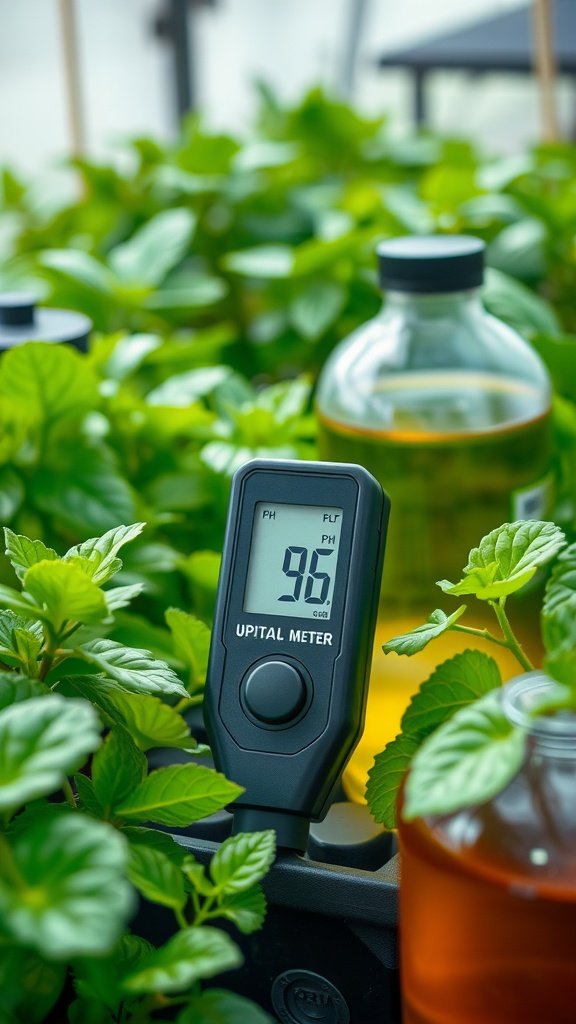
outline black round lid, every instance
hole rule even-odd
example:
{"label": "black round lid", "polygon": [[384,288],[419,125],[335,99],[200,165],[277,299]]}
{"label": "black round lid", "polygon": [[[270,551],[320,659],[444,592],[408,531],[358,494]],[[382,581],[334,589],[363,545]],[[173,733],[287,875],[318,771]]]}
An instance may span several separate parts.
{"label": "black round lid", "polygon": [[483,280],[485,243],[474,236],[441,235],[409,236],[382,241],[377,247],[380,283],[383,289],[425,294],[453,292],[481,287]]}
{"label": "black round lid", "polygon": [[66,342],[83,351],[87,350],[89,334],[92,328],[92,322],[87,316],[73,311],[40,307],[36,307],[36,296],[23,292],[0,293],[0,351],[20,345],[28,341],[39,341],[49,343]]}

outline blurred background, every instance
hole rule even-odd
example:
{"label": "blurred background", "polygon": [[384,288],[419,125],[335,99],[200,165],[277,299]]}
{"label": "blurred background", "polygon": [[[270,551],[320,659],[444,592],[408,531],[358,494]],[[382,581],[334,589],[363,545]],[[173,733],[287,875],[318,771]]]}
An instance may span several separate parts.
{"label": "blurred background", "polygon": [[[70,143],[61,12],[74,6],[80,85],[79,107],[86,150],[91,156],[104,157],[124,135],[147,134],[167,141],[176,131],[178,108],[175,83],[178,75],[187,79],[190,101],[199,107],[210,125],[233,131],[246,128],[254,111],[254,80],[265,80],[286,102],[294,102],[310,84],[320,84],[345,96],[371,113],[385,114],[399,130],[412,122],[414,111],[414,73],[408,62],[398,67],[380,68],[379,61],[509,13],[521,12],[525,24],[511,29],[505,41],[497,28],[477,40],[488,64],[492,55],[504,65],[519,47],[526,51],[524,63],[530,64],[530,15],[525,0],[438,0],[433,4],[423,0],[198,0],[184,4],[181,0],[76,0],[73,5],[55,0],[23,0],[0,4],[0,159],[27,169],[43,166],[66,151]],[[537,87],[531,75],[500,69],[480,78],[466,70],[436,67],[425,82],[427,123],[436,131],[471,133],[486,150],[509,153],[537,137],[539,130]],[[569,74],[559,76],[556,93],[559,122],[566,133],[576,122],[574,66]],[[559,31],[558,47],[576,52],[576,30],[571,40]],[[170,35],[170,16],[175,17],[176,46]],[[465,42],[458,54],[465,65],[468,54]],[[184,49],[188,50],[189,69],[182,65]],[[188,36],[187,47],[182,36],[184,20]]]}
{"label": "blurred background", "polygon": [[[0,5],[0,293],[30,293],[26,309],[0,309],[0,388],[0,511],[13,529],[59,548],[136,519],[149,523],[147,537],[126,577],[146,587],[138,606],[144,622],[121,625],[147,646],[148,619],[158,625],[169,602],[211,616],[230,476],[250,456],[313,457],[317,450],[316,383],[334,347],[382,308],[374,248],[380,240],[400,235],[472,234],[486,243],[485,307],[528,340],[545,362],[555,388],[553,428],[558,481],[556,520],[576,533],[576,149],[572,141],[576,112],[576,0],[437,0],[187,0],[21,0]],[[41,363],[30,362],[29,338],[86,343],[87,325],[46,336],[41,324],[56,307],[90,319],[93,329],[88,351],[78,356],[63,346],[43,346]],[[48,308],[34,321],[32,299]]]}

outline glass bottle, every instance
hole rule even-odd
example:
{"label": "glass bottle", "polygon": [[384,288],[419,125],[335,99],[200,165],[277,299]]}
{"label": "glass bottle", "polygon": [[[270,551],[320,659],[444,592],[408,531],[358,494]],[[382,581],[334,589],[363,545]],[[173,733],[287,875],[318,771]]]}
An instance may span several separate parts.
{"label": "glass bottle", "polygon": [[[391,497],[392,509],[364,735],[347,770],[345,785],[351,798],[362,800],[366,775],[375,755],[398,732],[400,719],[411,696],[439,662],[470,645],[457,634],[447,634],[415,658],[383,657],[382,643],[426,620],[442,598],[434,583],[441,578],[458,579],[470,548],[499,523],[524,518],[548,518],[552,498],[551,389],[548,373],[537,355],[515,331],[486,312],[481,301],[485,243],[468,236],[399,237],[378,246],[380,282],[387,295],[382,311],[334,349],[321,374],[317,394],[320,456],[328,460],[361,463],[381,481]],[[505,678],[514,672],[514,663],[505,655],[500,662]],[[537,658],[532,637],[537,631],[527,628],[527,650]]]}
{"label": "glass bottle", "polygon": [[404,1024],[571,1024],[576,1018],[574,991],[576,952],[576,715],[567,712],[529,722],[526,711],[534,700],[543,698],[555,684],[539,671],[523,675],[503,688],[503,703],[508,719],[531,728],[529,752],[522,770],[502,792],[487,803],[440,818],[418,819],[408,824],[400,821],[401,879],[400,918]]}

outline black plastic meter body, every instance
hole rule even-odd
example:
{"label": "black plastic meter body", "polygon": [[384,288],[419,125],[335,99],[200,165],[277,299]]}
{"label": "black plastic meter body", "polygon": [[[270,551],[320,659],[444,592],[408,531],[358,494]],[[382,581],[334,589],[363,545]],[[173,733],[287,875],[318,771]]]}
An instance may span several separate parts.
{"label": "black plastic meter body", "polygon": [[238,470],[233,481],[212,638],[205,702],[206,725],[217,767],[246,789],[235,806],[235,831],[274,827],[281,845],[305,850],[309,821],[323,818],[332,791],[362,731],[380,584],[389,502],[378,482],[363,468],[355,465],[255,459]]}

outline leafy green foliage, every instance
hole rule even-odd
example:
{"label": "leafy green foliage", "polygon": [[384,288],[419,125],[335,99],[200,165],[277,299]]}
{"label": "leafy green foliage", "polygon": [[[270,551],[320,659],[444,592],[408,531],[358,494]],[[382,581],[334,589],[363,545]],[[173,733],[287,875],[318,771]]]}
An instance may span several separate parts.
{"label": "leafy green foliage", "polygon": [[190,988],[196,981],[210,978],[224,970],[240,966],[242,959],[240,952],[230,938],[224,933],[212,928],[198,928],[192,927],[180,931],[161,948],[150,953],[140,961],[136,969],[124,978],[123,984],[126,991],[140,994],[159,991],[168,993],[181,991]]}
{"label": "leafy green foliage", "polygon": [[105,952],[118,936],[133,906],[132,892],[125,879],[127,849],[122,837],[102,824],[79,814],[62,813],[40,817],[16,834],[0,865],[0,905],[4,927],[13,939],[40,952],[49,959]]}
{"label": "leafy green foliage", "polygon": [[263,877],[272,863],[275,852],[275,837],[272,830],[253,834],[240,833],[223,842],[211,861],[210,874],[216,887],[229,893],[238,893],[247,890]]}
{"label": "leafy green foliage", "polygon": [[[206,668],[209,629],[198,619],[172,608],[168,616],[173,632],[163,631],[171,665],[142,649],[96,635],[102,629],[114,629],[114,613],[140,594],[140,581],[109,588],[111,577],[127,578],[123,546],[138,539],[144,525],[137,522],[75,544],[61,557],[44,543],[7,529],[4,534],[12,571],[23,589],[0,585],[0,659],[0,813],[0,910],[3,952],[0,979],[8,962],[20,977],[6,978],[0,998],[0,1016],[11,1024],[23,1019],[42,1024],[60,996],[67,973],[73,962],[77,997],[67,1012],[71,1024],[111,1024],[120,1019],[151,1024],[153,1010],[171,993],[182,993],[182,1006],[201,997],[198,981],[240,964],[240,953],[228,935],[203,925],[212,918],[226,919],[246,934],[262,926],[266,903],[259,883],[275,854],[272,832],[229,839],[214,864],[215,881],[168,834],[131,824],[150,821],[183,826],[226,805],[243,791],[212,769],[191,762],[150,771],[144,751],[158,745],[202,753],[181,712],[193,702],[176,669],[184,671],[191,691],[202,686]],[[159,950],[125,931],[135,906],[135,892],[174,913],[177,933]],[[206,1012],[217,1012],[220,1001],[207,1001]],[[221,1003],[226,1014],[235,1001]]]}
{"label": "leafy green foliage", "polygon": [[203,686],[206,676],[210,638],[210,631],[202,621],[180,609],[170,608],[164,614],[173,639],[175,654],[184,664],[189,671],[188,690],[192,693]]}
{"label": "leafy green foliage", "polygon": [[411,656],[423,650],[431,640],[435,639],[454,625],[467,609],[464,604],[448,617],[440,608],[433,611],[426,622],[421,626],[415,628],[408,633],[391,639],[384,644],[383,649],[386,654],[392,652],[403,655]]}
{"label": "leafy green foliage", "polygon": [[555,564],[547,584],[542,610],[542,628],[543,638],[547,649],[552,650],[561,645],[573,635],[573,623],[576,619],[576,545],[572,544],[561,552]]}
{"label": "leafy green foliage", "polygon": [[149,651],[126,647],[114,641],[103,639],[97,639],[84,644],[75,651],[76,655],[94,665],[111,679],[116,681],[123,690],[148,693],[161,693],[185,697],[186,691],[178,677],[171,667],[152,656]]}
{"label": "leafy green foliage", "polygon": [[414,737],[426,738],[441,724],[449,719],[458,711],[490,692],[499,688],[502,682],[498,666],[494,659],[483,652],[475,650],[466,650],[441,663],[424,683],[413,697],[402,719],[402,731]]}
{"label": "leafy green foliage", "polygon": [[13,1021],[25,1020],[31,1024],[37,1024],[46,1019],[59,996],[64,983],[66,969],[64,964],[52,961],[48,962],[31,950],[5,946],[0,961],[0,1018],[9,1024]]}
{"label": "leafy green foliage", "polygon": [[122,568],[122,563],[117,556],[122,547],[138,537],[144,528],[145,523],[135,523],[129,526],[120,526],[109,531],[100,537],[91,538],[72,548],[64,556],[66,560],[79,558],[87,560],[83,564],[90,578],[96,583],[101,585],[105,583]]}
{"label": "leafy green foliage", "polygon": [[[401,721],[402,732],[379,755],[368,779],[367,800],[374,816],[389,827],[395,827],[398,789],[406,777],[402,815],[407,820],[420,816],[445,815],[489,800],[509,783],[524,762],[529,723],[522,729],[505,716],[498,692],[502,680],[495,660],[480,651],[468,650],[440,664],[411,701]],[[564,532],[552,523],[531,521],[503,525],[490,533],[470,553],[463,579],[456,586],[443,581],[441,587],[451,593],[468,593],[489,603],[496,616],[499,634],[465,624],[464,608],[459,609],[456,622],[437,609],[425,625],[391,641],[385,648],[410,655],[417,652],[439,632],[454,629],[510,649],[524,670],[533,669],[515,635],[505,610],[507,597],[526,583],[543,564],[557,558],[547,583],[542,612],[542,630],[546,651],[543,667],[557,683],[544,701],[531,707],[530,717],[576,709],[575,545],[565,548]]]}
{"label": "leafy green foliage", "polygon": [[468,563],[464,569],[464,578],[457,585],[441,580],[438,585],[448,594],[472,594],[483,600],[499,599],[517,591],[532,579],[539,567],[552,559],[565,543],[564,535],[556,524],[529,520],[502,525],[482,539],[479,546],[470,552]]}
{"label": "leafy green foliage", "polygon": [[366,797],[369,808],[376,821],[391,829],[396,827],[396,806],[400,787],[413,758],[420,745],[420,738],[404,734],[400,734],[387,744],[384,750],[376,756],[374,766],[370,769],[366,791]]}
{"label": "leafy green foliage", "polygon": [[98,719],[90,705],[80,701],[68,701],[56,695],[19,701],[4,709],[0,715],[0,810],[16,808],[27,801],[52,792],[60,786],[68,773],[72,772],[82,765],[88,754],[99,746],[100,736]]}
{"label": "leafy green foliage", "polygon": [[27,537],[15,534],[9,528],[5,528],[4,532],[6,547],[6,554],[19,579],[22,581],[29,567],[45,560],[54,560],[58,558],[55,551],[39,541],[32,541]]}
{"label": "leafy green foliage", "polygon": [[35,601],[38,617],[48,622],[59,632],[68,621],[81,621],[87,623],[101,622],[108,615],[108,608],[104,594],[89,578],[77,564],[63,561],[43,560],[33,565],[26,571],[23,581],[25,592]]}
{"label": "leafy green foliage", "polygon": [[392,829],[396,824],[396,810],[399,788],[412,759],[424,740],[445,722],[449,721],[454,714],[501,685],[501,679],[497,664],[491,657],[481,651],[467,650],[440,664],[414,695],[402,718],[400,735],[388,743],[384,751],[376,757],[374,765],[370,771],[366,792],[368,804],[375,819]]}
{"label": "leafy green foliage", "polygon": [[90,692],[90,698],[107,718],[126,729],[140,750],[145,751],[159,747],[189,750],[198,750],[198,745],[185,720],[175,709],[155,696],[144,693],[129,693],[119,690],[102,678],[98,676],[96,688],[90,685],[96,677],[83,677],[68,680],[68,687],[71,681],[75,693]]}
{"label": "leafy green foliage", "polygon": [[115,812],[119,817],[133,821],[152,821],[158,824],[184,826],[221,809],[234,800],[244,790],[235,784],[227,781],[224,776],[206,767],[192,763],[157,769],[132,790],[129,797],[115,806]]}
{"label": "leafy green foliage", "polygon": [[133,791],[142,781],[146,774],[147,767],[145,757],[124,729],[113,729],[109,734],[93,759],[91,780],[94,794],[104,812],[103,816],[107,815]]}
{"label": "leafy green foliage", "polygon": [[476,702],[462,709],[426,740],[413,759],[407,781],[403,817],[408,821],[420,815],[448,814],[462,806],[483,803],[502,790],[518,771],[524,758],[526,745],[526,733],[508,720],[502,709],[498,693],[490,692]]}
{"label": "leafy green foliage", "polygon": [[184,883],[184,876],[182,872],[165,853],[160,850],[139,843],[131,846],[128,874],[129,879],[146,899],[175,910],[182,910],[187,900]]}

